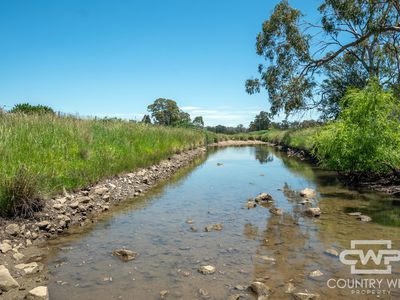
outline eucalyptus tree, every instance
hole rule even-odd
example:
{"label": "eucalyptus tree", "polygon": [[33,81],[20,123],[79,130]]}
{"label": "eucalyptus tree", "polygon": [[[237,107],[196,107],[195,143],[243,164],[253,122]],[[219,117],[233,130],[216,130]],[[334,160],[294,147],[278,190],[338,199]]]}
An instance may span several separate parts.
{"label": "eucalyptus tree", "polygon": [[246,80],[246,91],[251,94],[259,92],[263,89],[267,90],[273,116],[282,111],[287,114],[306,109],[318,108],[324,112],[327,117],[335,117],[339,109],[338,100],[342,98],[348,86],[362,87],[366,85],[368,79],[372,77],[378,78],[380,83],[385,87],[398,87],[400,83],[400,0],[324,0],[319,7],[320,21],[316,24],[312,24],[306,21],[301,11],[290,6],[287,0],[284,0],[277,4],[270,18],[262,24],[262,29],[256,40],[256,53],[263,57],[265,62],[258,66],[259,78]]}

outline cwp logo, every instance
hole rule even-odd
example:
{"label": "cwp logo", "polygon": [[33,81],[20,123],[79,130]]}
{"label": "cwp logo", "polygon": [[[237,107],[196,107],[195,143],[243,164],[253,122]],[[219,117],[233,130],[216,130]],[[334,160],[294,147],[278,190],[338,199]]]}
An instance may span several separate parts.
{"label": "cwp logo", "polygon": [[[392,262],[400,261],[400,250],[392,250],[392,241],[388,240],[351,240],[351,250],[345,250],[340,253],[339,259],[343,264],[351,266],[351,274],[391,274],[392,268],[390,264]],[[374,250],[370,249],[365,252],[365,246],[384,247],[387,249]],[[372,261],[371,265],[376,265],[372,267],[364,267],[371,261]],[[364,247],[364,249],[357,249],[357,247]]]}

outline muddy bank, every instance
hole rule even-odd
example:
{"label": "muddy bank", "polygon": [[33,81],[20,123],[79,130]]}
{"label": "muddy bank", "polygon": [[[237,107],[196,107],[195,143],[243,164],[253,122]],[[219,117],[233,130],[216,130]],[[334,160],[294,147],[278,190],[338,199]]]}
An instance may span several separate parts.
{"label": "muddy bank", "polygon": [[171,177],[180,169],[190,164],[193,160],[206,152],[206,148],[202,147],[175,155],[170,158],[150,167],[137,170],[135,172],[123,174],[103,180],[94,185],[83,188],[75,192],[66,192],[62,195],[46,200],[43,210],[35,214],[33,218],[27,219],[6,219],[0,218],[0,298],[11,299],[23,299],[27,296],[33,299],[47,299],[47,279],[45,267],[41,262],[46,255],[46,240],[55,239],[73,226],[84,226],[93,222],[94,218],[124,200],[140,197],[153,187]]}

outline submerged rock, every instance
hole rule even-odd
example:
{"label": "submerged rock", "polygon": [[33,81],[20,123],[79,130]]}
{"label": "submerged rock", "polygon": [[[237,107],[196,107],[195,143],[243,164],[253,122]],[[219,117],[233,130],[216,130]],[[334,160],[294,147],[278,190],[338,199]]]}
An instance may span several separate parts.
{"label": "submerged rock", "polygon": [[167,290],[164,290],[160,291],[160,297],[161,299],[165,299],[169,293],[169,291]]}
{"label": "submerged rock", "polygon": [[264,297],[266,297],[265,298],[269,296],[271,292],[271,288],[269,287],[265,284],[261,282],[257,281],[254,282],[253,281],[249,287],[249,290],[256,294],[259,298]]}
{"label": "submerged rock", "polygon": [[265,201],[272,202],[273,200],[272,196],[270,194],[264,193],[263,193],[259,194],[259,195],[255,197],[255,202],[260,202]]}
{"label": "submerged rock", "polygon": [[29,293],[26,297],[26,299],[31,300],[49,300],[49,296],[48,289],[46,286],[39,286],[29,291]]}
{"label": "submerged rock", "polygon": [[113,249],[112,255],[115,256],[119,257],[121,260],[125,262],[133,260],[137,257],[138,253],[135,252],[130,250],[124,249],[115,249],[114,251]]}
{"label": "submerged rock", "polygon": [[283,210],[280,208],[272,207],[274,208],[269,209],[269,212],[275,215],[279,216],[283,215]]}
{"label": "submerged rock", "polygon": [[319,300],[320,298],[321,297],[317,294],[307,293],[297,293],[293,294],[295,300]]}
{"label": "submerged rock", "polygon": [[296,288],[293,283],[289,282],[286,286],[286,288],[285,293],[290,294],[294,292]]}
{"label": "submerged rock", "polygon": [[300,194],[301,196],[306,198],[315,197],[316,195],[316,191],[310,188],[306,188],[304,189],[300,192]]}
{"label": "submerged rock", "polygon": [[308,208],[307,208],[305,212],[306,212],[306,214],[312,217],[319,217],[321,215],[321,211],[320,208],[316,207],[310,207]]}
{"label": "submerged rock", "polygon": [[0,290],[2,291],[6,291],[6,292],[15,288],[18,288],[19,286],[18,282],[12,277],[9,271],[4,265],[0,265]]}
{"label": "submerged rock", "polygon": [[213,224],[209,225],[206,226],[205,229],[206,232],[217,231],[221,231],[223,229],[222,224],[218,223],[217,224]]}
{"label": "submerged rock", "polygon": [[328,248],[330,249],[327,249],[323,252],[326,254],[331,256],[338,257],[339,255],[338,251],[332,248]]}
{"label": "submerged rock", "polygon": [[202,273],[203,274],[207,275],[215,273],[216,269],[214,266],[208,265],[204,265],[206,266],[201,266],[198,268],[198,272]]}

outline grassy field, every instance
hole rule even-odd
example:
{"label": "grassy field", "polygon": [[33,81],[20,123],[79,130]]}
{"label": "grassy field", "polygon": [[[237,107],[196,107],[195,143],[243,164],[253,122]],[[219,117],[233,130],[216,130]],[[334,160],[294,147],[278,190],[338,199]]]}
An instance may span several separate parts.
{"label": "grassy field", "polygon": [[159,127],[121,121],[84,120],[70,117],[60,118],[52,115],[32,116],[12,114],[0,114],[0,209],[9,202],[11,198],[17,195],[9,189],[18,189],[18,185],[28,184],[28,187],[19,187],[22,192],[31,185],[35,185],[33,193],[37,191],[41,196],[54,194],[62,191],[63,187],[68,190],[86,185],[106,177],[154,164],[175,153],[194,148],[219,139],[217,135],[207,134],[201,130]]}

